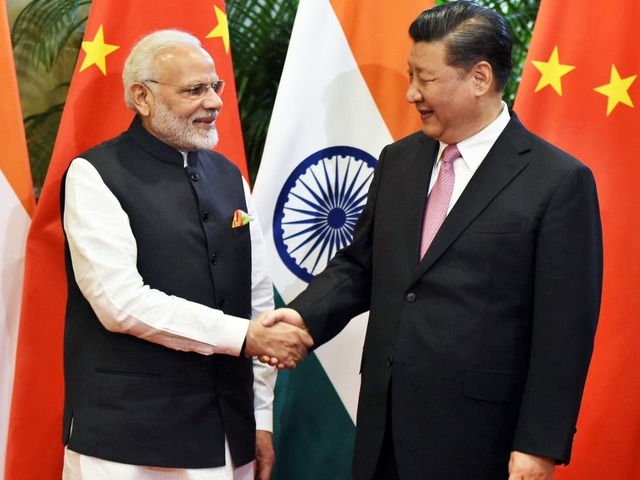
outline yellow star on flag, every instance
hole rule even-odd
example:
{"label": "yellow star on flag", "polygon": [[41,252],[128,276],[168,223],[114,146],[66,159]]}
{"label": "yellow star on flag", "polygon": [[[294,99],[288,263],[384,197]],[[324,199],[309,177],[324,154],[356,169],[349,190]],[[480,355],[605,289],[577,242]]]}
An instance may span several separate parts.
{"label": "yellow star on flag", "polygon": [[608,97],[607,108],[607,117],[614,109],[619,102],[631,107],[634,107],[633,103],[629,95],[628,90],[637,77],[636,75],[631,76],[624,79],[621,78],[614,64],[612,66],[610,79],[610,83],[596,88],[593,90]]}
{"label": "yellow star on flag", "polygon": [[221,37],[223,41],[226,53],[229,53],[229,45],[230,43],[228,25],[227,16],[221,9],[216,6],[214,6],[218,24],[205,38],[214,38]]}
{"label": "yellow star on flag", "polygon": [[96,65],[106,77],[106,56],[110,54],[121,47],[104,43],[103,25],[100,25],[93,41],[82,41],[82,49],[86,54],[79,71],[81,72],[92,65]]}
{"label": "yellow star on flag", "polygon": [[536,92],[549,85],[562,97],[562,85],[561,78],[575,68],[575,66],[560,64],[559,59],[558,47],[556,45],[553,51],[547,62],[536,61],[532,61],[532,63],[542,74],[535,91]]}

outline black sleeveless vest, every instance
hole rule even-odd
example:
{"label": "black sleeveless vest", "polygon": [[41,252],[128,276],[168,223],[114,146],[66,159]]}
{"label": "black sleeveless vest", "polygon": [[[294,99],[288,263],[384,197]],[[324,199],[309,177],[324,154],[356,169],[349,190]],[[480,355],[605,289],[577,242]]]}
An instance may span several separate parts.
{"label": "black sleeveless vest", "polygon": [[[251,359],[226,355],[205,356],[197,353],[176,351],[129,335],[108,332],[101,324],[75,282],[67,246],[68,295],[64,345],[65,396],[63,442],[76,452],[121,463],[178,468],[205,468],[222,466],[224,462],[224,435],[228,439],[234,465],[244,465],[255,457],[255,427],[253,403],[253,376]],[[251,312],[251,247],[249,226],[231,229],[234,211],[247,209],[240,171],[221,155],[211,151],[191,152],[186,169],[181,154],[148,133],[136,118],[126,133],[80,155],[95,167],[128,216],[138,249],[137,267],[146,285],[166,293],[221,310],[228,314],[249,319]]]}

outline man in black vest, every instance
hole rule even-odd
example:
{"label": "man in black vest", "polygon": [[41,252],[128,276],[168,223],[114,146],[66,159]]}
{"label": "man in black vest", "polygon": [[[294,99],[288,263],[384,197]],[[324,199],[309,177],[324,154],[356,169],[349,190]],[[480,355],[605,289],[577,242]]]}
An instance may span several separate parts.
{"label": "man in black vest", "polygon": [[269,330],[251,318],[273,306],[271,282],[266,273],[264,245],[247,186],[236,166],[212,149],[217,143],[216,118],[222,106],[223,80],[218,78],[213,61],[197,39],[183,32],[165,29],[145,37],[133,49],[124,66],[123,77],[126,103],[136,114],[129,129],[116,138],[87,151],[72,161],[63,182],[62,205],[67,250],[68,294],[64,347],[65,399],[63,440],[66,446],[63,479],[138,479],[173,478],[198,479],[254,479],[254,458],[259,479],[269,479],[274,457],[270,431],[275,370],[249,357],[259,354],[272,355],[290,367],[303,358],[305,347],[313,345],[309,335],[297,328],[282,323]]}

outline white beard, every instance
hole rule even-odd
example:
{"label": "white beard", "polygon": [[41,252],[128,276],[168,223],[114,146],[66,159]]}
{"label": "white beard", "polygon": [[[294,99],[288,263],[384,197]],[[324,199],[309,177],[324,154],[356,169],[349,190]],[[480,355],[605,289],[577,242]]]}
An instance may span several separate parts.
{"label": "white beard", "polygon": [[172,113],[162,99],[156,96],[156,110],[154,118],[150,122],[150,126],[157,137],[164,142],[181,151],[189,151],[203,149],[212,149],[218,144],[218,133],[216,128],[208,130],[199,130],[194,127],[192,121],[199,116],[194,114],[190,119],[183,119]]}

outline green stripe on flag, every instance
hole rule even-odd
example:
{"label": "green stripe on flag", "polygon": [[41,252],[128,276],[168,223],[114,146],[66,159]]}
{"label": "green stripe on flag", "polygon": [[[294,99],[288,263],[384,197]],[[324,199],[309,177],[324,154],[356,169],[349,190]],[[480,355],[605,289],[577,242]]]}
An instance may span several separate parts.
{"label": "green stripe on flag", "polygon": [[276,452],[276,462],[272,480],[352,480],[351,468],[355,431],[355,427],[330,381],[315,354],[311,353],[295,370],[279,372],[276,386],[274,412],[274,444]]}
{"label": "green stripe on flag", "polygon": [[[272,478],[276,480],[352,480],[351,469],[353,448],[355,437],[355,426],[344,407],[330,380],[315,355],[311,353],[294,371],[279,371],[275,392],[274,413],[274,445],[276,452],[276,462]],[[276,308],[280,308],[286,305],[275,287],[274,296]]]}
{"label": "green stripe on flag", "polygon": [[275,287],[273,288],[274,292],[274,300],[275,308],[281,308],[286,306],[286,305],[276,288]]}

